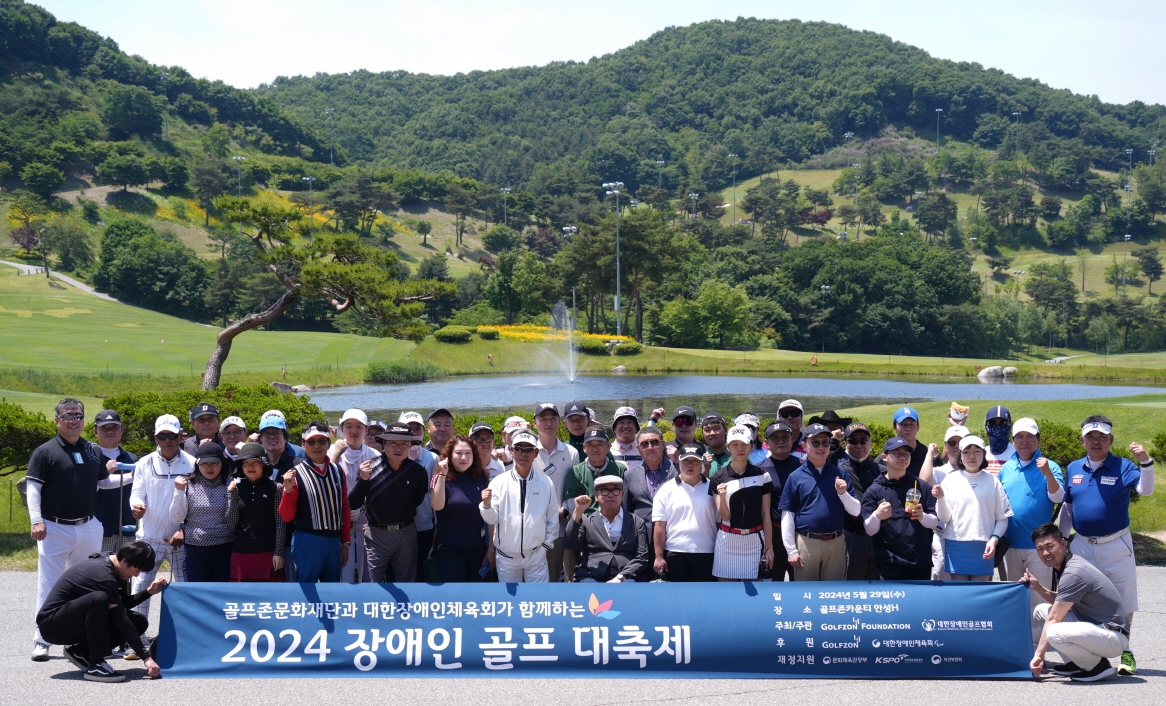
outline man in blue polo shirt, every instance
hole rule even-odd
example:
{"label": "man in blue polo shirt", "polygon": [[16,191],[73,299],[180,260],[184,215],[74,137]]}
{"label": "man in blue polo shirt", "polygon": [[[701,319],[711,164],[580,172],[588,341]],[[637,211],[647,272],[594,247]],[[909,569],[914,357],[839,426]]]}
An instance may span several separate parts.
{"label": "man in blue polo shirt", "polygon": [[[1027,571],[1045,585],[1052,585],[1052,569],[1040,559],[1031,536],[1035,528],[1051,521],[1054,507],[1065,498],[1062,470],[1056,462],[1043,456],[1040,451],[1039,427],[1032,418],[1021,418],[1012,425],[1012,447],[1016,450],[999,470],[998,479],[1004,488],[1013,512],[1005,535],[1011,544],[1004,556],[1006,575],[1018,579]],[[1037,593],[1033,592],[1030,615],[1043,600]],[[1041,625],[1034,620],[1033,625],[1034,642],[1040,639]]]}
{"label": "man in blue polo shirt", "polygon": [[[1064,508],[1061,515],[1061,530],[1074,529],[1077,534],[1071,545],[1072,552],[1094,566],[1109,578],[1120,593],[1132,624],[1133,613],[1138,609],[1135,563],[1129,516],[1130,490],[1134,489],[1142,496],[1150,495],[1154,488],[1154,464],[1142,445],[1135,442],[1128,447],[1138,463],[1114,456],[1110,451],[1113,444],[1112,423],[1106,416],[1094,415],[1084,420],[1081,432],[1086,457],[1069,463],[1066,474],[1067,479]],[[1122,653],[1119,674],[1136,674],[1136,662],[1131,651]]]}
{"label": "man in blue polo shirt", "polygon": [[857,516],[862,508],[845,474],[829,460],[831,431],[823,424],[811,424],[804,429],[803,435],[806,458],[802,465],[789,476],[783,489],[779,505],[782,515],[781,526],[783,543],[790,563],[793,567],[796,581],[843,581],[846,573],[846,548],[842,530],[845,515]]}

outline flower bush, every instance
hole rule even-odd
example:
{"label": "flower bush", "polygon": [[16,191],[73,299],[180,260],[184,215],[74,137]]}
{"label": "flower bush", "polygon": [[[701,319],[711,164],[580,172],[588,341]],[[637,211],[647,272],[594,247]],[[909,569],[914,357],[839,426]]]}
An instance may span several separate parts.
{"label": "flower bush", "polygon": [[[539,343],[549,341],[568,341],[567,331],[544,326],[530,325],[481,325],[478,332],[480,337],[484,331],[496,331],[501,338],[523,342]],[[604,343],[610,340],[629,342],[635,340],[630,337],[605,334],[591,334],[574,331],[573,338],[577,345],[583,340],[592,340]]]}

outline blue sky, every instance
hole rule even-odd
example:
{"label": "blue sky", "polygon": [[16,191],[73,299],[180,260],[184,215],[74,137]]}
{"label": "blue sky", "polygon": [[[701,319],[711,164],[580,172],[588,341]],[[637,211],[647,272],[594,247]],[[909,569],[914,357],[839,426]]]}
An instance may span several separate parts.
{"label": "blue sky", "polygon": [[123,49],[158,64],[181,65],[194,74],[251,88],[281,75],[401,70],[440,74],[587,59],[616,51],[663,28],[738,16],[838,22],[854,29],[875,31],[922,48],[937,57],[975,62],[1079,93],[1099,95],[1106,102],[1166,102],[1166,53],[1159,44],[1166,28],[1166,1],[1136,0],[1113,5],[1088,0],[977,0],[964,2],[905,0],[719,0],[648,0],[614,4],[519,0],[509,2],[350,0],[42,0],[38,2],[61,19],[74,21],[115,39]]}

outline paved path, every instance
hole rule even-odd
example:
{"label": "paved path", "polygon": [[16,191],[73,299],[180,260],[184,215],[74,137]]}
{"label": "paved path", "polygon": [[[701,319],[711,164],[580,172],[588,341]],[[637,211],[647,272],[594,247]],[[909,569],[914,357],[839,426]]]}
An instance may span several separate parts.
{"label": "paved path", "polygon": [[[277,705],[339,703],[376,704],[495,704],[503,706],[562,704],[581,706],[688,704],[765,705],[787,702],[844,704],[935,703],[947,706],[998,706],[1021,704],[1160,706],[1166,698],[1166,568],[1138,567],[1142,611],[1134,619],[1133,646],[1139,660],[1139,674],[1095,684],[1079,684],[1052,677],[1039,684],[1029,680],[991,681],[760,680],[606,679],[571,680],[434,678],[430,679],[265,679],[147,680],[139,663],[115,662],[112,666],[126,672],[130,680],[122,684],[96,684],[83,681],[80,673],[61,657],[60,648],[53,648],[53,659],[44,663],[30,662],[32,606],[36,575],[29,572],[0,572],[0,594],[9,597],[0,611],[0,704],[71,704],[124,703],[209,706],[213,704]],[[155,600],[152,621],[156,624],[159,603]]]}
{"label": "paved path", "polygon": [[[118,300],[106,294],[98,292],[90,286],[70,277],[57,272],[50,269],[51,276],[84,292],[105,300],[121,303]],[[20,263],[0,260],[0,264],[11,266],[17,268],[25,275],[44,274],[44,268],[41,266],[32,266]]]}

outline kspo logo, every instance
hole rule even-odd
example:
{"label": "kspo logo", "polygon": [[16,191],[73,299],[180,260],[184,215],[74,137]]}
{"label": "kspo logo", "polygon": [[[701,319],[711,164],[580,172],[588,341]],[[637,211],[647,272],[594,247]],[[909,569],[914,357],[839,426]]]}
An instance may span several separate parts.
{"label": "kspo logo", "polygon": [[901,654],[896,656],[880,656],[876,658],[875,663],[878,664],[900,664],[909,656],[906,654]]}

